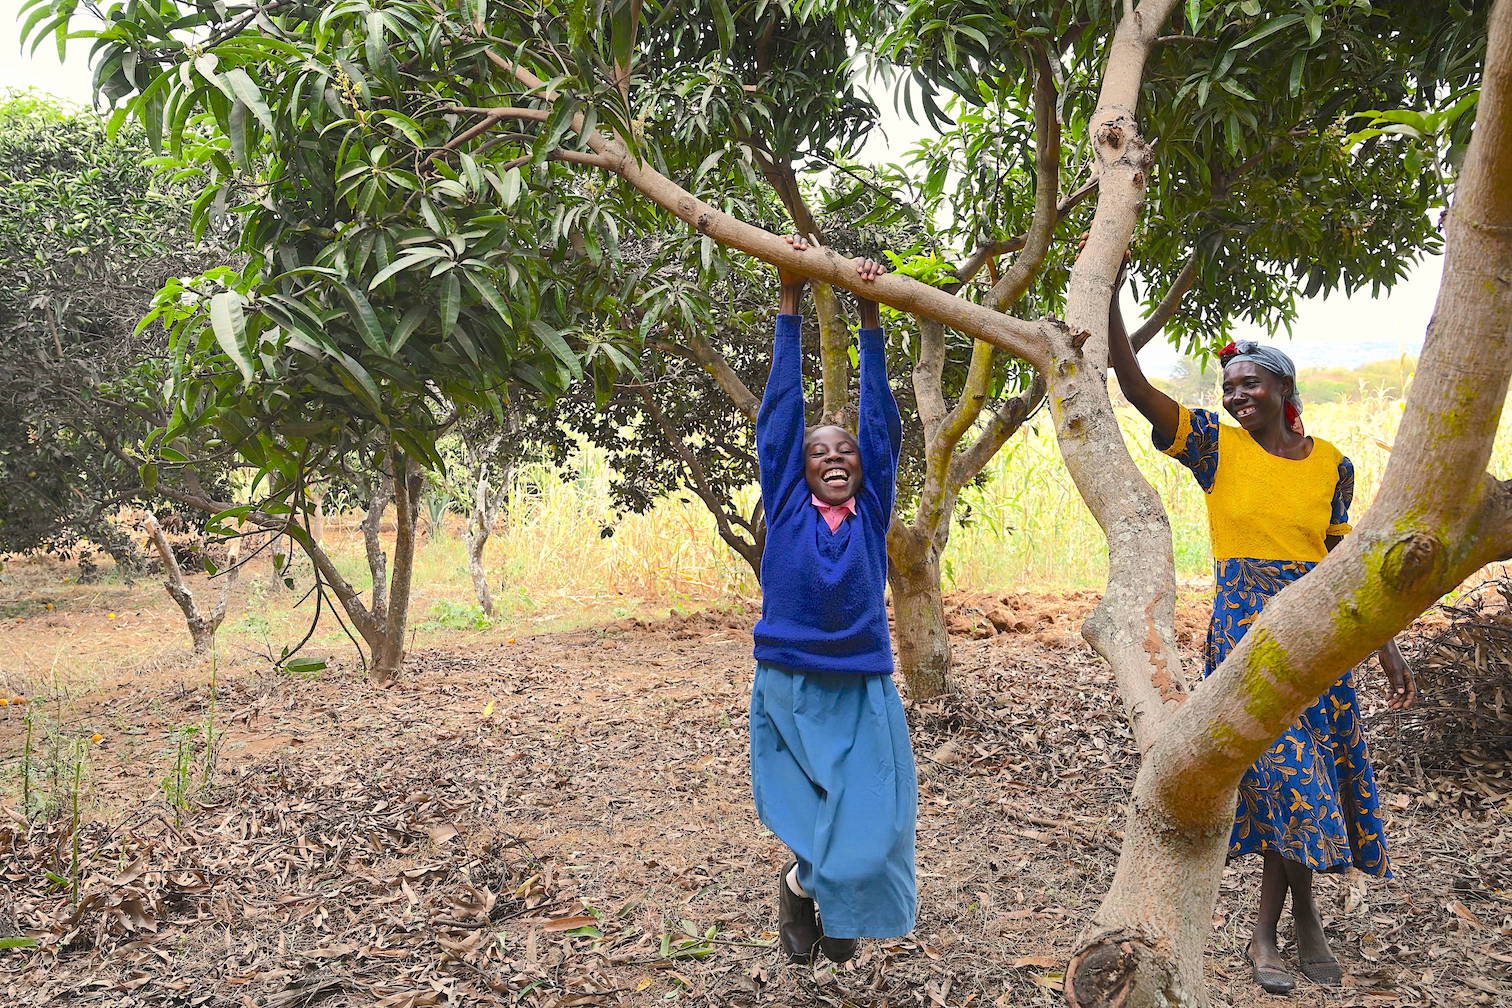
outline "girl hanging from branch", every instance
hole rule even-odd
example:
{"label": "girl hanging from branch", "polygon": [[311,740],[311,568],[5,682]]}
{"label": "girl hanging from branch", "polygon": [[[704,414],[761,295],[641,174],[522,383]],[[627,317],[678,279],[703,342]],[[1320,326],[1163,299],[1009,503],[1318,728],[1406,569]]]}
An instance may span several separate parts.
{"label": "girl hanging from branch", "polygon": [[[762,560],[763,614],[754,631],[757,666],[750,714],[753,791],[759,817],[794,854],[778,879],[779,938],[792,962],[810,963],[815,948],[835,963],[854,956],[858,938],[899,937],[913,929],[916,911],[915,850],[917,779],[905,714],[891,676],[894,666],[884,595],[887,571],[886,535],[891,519],[901,438],[901,417],[888,383],[878,305],[861,299],[859,433],[833,425],[806,429],[802,383],[799,304],[807,281],[802,275],[780,271],[781,297],[770,375],[756,424],[761,487],[769,528]],[[875,280],[885,269],[874,260],[857,258],[854,266],[863,281]],[[810,248],[810,239],[789,236],[788,243],[800,253]]]}

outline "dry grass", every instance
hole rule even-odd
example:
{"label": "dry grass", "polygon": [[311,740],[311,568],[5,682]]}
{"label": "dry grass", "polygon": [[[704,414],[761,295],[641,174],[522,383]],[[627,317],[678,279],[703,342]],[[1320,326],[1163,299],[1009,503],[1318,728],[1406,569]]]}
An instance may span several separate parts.
{"label": "dry grass", "polygon": [[[495,643],[519,634],[757,598],[757,586],[747,566],[719,541],[710,518],[698,502],[669,497],[647,514],[616,516],[609,501],[610,474],[602,452],[585,447],[569,475],[536,465],[519,472],[504,520],[486,552],[500,614],[493,623],[481,619],[472,591],[458,516],[417,550],[412,611],[413,645]],[[946,589],[991,590],[1100,588],[1106,572],[1105,541],[1062,467],[1047,417],[1040,415],[992,461],[983,484],[965,491],[944,565]],[[0,661],[0,691],[55,678],[91,682],[129,646],[139,662],[178,666],[186,636],[180,619],[154,580],[126,586],[113,579],[90,585],[66,583],[63,565],[27,563],[0,574],[0,617],[37,617],[15,631],[36,639],[16,642],[13,660]],[[220,637],[220,653],[231,661],[277,654],[282,645],[304,635],[311,606],[293,607],[301,593],[283,589],[261,557],[250,564]],[[1206,590],[1210,567],[1205,510],[1200,491],[1184,469],[1150,447],[1147,426],[1127,407],[1119,415],[1137,462],[1167,503],[1174,530],[1178,577],[1192,590]],[[1308,411],[1309,427],[1333,441],[1356,462],[1358,487],[1354,518],[1363,514],[1380,482],[1401,410],[1394,399],[1317,405]],[[360,538],[353,519],[332,520],[326,540],[345,575],[365,592],[370,587]],[[336,621],[326,618],[308,648],[311,655],[345,658],[353,653]],[[1493,469],[1512,472],[1512,421],[1508,417],[1494,449]],[[308,572],[296,568],[297,582],[308,585]],[[197,577],[198,591],[211,590]]]}

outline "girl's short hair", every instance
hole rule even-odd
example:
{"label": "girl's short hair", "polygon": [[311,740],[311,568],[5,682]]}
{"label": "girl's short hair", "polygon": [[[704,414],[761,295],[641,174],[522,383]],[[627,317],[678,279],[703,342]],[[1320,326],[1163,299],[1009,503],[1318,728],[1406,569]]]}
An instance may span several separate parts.
{"label": "girl's short hair", "polygon": [[858,440],[857,435],[848,428],[840,424],[828,423],[820,423],[812,425],[805,426],[804,437],[805,443],[816,432],[821,429],[828,427],[834,427],[841,430],[854,441]]}

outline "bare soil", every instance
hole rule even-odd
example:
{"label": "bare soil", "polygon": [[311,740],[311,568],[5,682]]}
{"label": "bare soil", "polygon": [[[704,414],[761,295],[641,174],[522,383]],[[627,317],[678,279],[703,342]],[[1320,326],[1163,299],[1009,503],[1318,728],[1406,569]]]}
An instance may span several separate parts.
{"label": "bare soil", "polygon": [[[183,628],[125,623],[118,670],[86,692],[50,701],[76,734],[94,727],[81,828],[66,806],[28,825],[15,813],[17,774],[8,775],[0,808],[0,936],[30,936],[38,947],[0,951],[0,983],[16,1005],[233,1006],[645,1005],[686,1001],[713,1006],[1061,1005],[1060,971],[1072,942],[1109,882],[1135,758],[1109,673],[1075,633],[1096,595],[964,594],[950,601],[958,696],[909,706],[920,770],[920,921],[908,939],[867,943],[858,959],[835,970],[790,967],[773,951],[773,888],[785,851],[755,819],[748,791],[747,723],[752,612],[712,612],[414,653],[399,686],[379,691],[348,667],[297,680],[253,663],[211,666],[139,648]],[[1500,1004],[1512,999],[1512,787],[1503,758],[1471,752],[1454,772],[1425,773],[1401,746],[1390,715],[1377,711],[1371,725],[1398,878],[1387,882],[1330,876],[1319,879],[1331,939],[1349,974],[1341,991],[1300,984],[1295,1003],[1344,1006]],[[1282,1003],[1253,987],[1242,952],[1253,910],[1256,864],[1240,861],[1226,869],[1208,958],[1214,1005],[1236,1008]],[[164,797],[171,764],[207,720],[215,725],[213,775],[180,809]],[[31,606],[4,627],[67,648],[73,619]],[[24,704],[0,707],[0,751],[13,769],[25,750]],[[1181,610],[1179,632],[1195,663],[1207,613],[1195,603]],[[1380,675],[1367,671],[1361,694],[1373,693]]]}

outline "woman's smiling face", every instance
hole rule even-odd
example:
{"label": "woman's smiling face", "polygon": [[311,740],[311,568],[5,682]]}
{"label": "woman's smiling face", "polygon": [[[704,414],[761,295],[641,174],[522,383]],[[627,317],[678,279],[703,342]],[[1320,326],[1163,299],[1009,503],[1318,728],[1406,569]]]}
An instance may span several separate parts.
{"label": "woman's smiling face", "polygon": [[1223,408],[1245,429],[1253,433],[1284,421],[1285,403],[1290,390],[1286,381],[1263,366],[1253,361],[1237,361],[1224,367],[1222,378]]}

